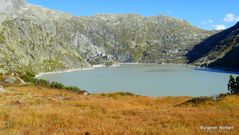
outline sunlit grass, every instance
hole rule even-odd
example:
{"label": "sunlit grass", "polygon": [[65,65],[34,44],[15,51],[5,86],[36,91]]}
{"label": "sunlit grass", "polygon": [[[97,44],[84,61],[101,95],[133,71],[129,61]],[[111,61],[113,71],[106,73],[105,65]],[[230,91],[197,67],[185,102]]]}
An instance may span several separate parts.
{"label": "sunlit grass", "polygon": [[[26,134],[39,135],[52,134],[59,135],[64,134],[66,135],[83,134],[87,133],[92,134],[160,134],[184,135],[199,134],[237,134],[239,125],[239,96],[227,96],[217,101],[209,103],[201,103],[196,106],[188,104],[180,105],[193,98],[190,97],[164,97],[154,98],[139,96],[128,94],[102,94],[85,96],[65,90],[59,90],[50,88],[46,88],[38,86],[12,86],[7,88],[9,92],[0,94],[0,133],[4,135],[9,134]],[[215,130],[207,131],[200,129],[200,126],[235,126],[234,130]]]}

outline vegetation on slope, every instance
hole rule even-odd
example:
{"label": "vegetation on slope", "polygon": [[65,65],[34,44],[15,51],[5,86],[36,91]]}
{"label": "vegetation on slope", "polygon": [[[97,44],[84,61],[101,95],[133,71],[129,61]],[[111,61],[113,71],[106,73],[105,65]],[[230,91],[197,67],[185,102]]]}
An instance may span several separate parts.
{"label": "vegetation on slope", "polygon": [[19,73],[10,72],[6,74],[0,74],[0,84],[5,86],[9,86],[16,85],[16,86],[20,85],[29,85],[45,87],[49,88],[53,88],[61,90],[67,90],[79,93],[83,92],[83,93],[87,91],[82,91],[79,87],[71,86],[65,86],[64,84],[57,82],[51,82],[47,80],[39,79],[35,78],[35,74],[30,72],[26,72],[25,74],[19,75],[17,74]]}
{"label": "vegetation on slope", "polygon": [[35,75],[33,73],[27,72],[27,73],[21,76],[21,77],[24,81],[32,83],[38,86],[49,87],[59,89],[64,89],[76,92],[80,92],[81,90],[80,88],[73,86],[65,86],[64,84],[57,82],[49,82],[48,80],[40,79],[35,78]]}
{"label": "vegetation on slope", "polygon": [[4,43],[5,42],[5,38],[0,32],[0,43]]}
{"label": "vegetation on slope", "polygon": [[1,25],[0,26],[0,44],[5,42],[6,39],[5,38],[3,34],[3,29]]}
{"label": "vegetation on slope", "polygon": [[228,89],[231,94],[239,94],[239,77],[238,75],[235,79],[231,74],[228,84]]}

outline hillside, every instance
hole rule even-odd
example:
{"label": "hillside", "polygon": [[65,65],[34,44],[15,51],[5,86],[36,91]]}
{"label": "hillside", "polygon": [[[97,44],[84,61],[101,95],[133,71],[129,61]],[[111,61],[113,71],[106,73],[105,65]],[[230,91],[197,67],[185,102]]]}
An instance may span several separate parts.
{"label": "hillside", "polygon": [[185,54],[198,43],[215,33],[216,32],[202,30],[191,25],[185,21],[166,16],[145,17],[140,15],[130,14],[114,15],[106,14],[84,17],[78,17],[69,15],[61,12],[55,11],[42,7],[29,4],[23,0],[0,0],[2,8],[10,10],[0,10],[0,62],[1,72],[5,72],[11,70],[16,70],[21,72],[30,71],[35,73],[76,68],[85,67],[89,67],[94,64],[105,64],[117,62],[133,62],[156,63],[186,63],[186,59]]}
{"label": "hillside", "polygon": [[239,60],[238,62],[239,56],[239,21],[237,24],[230,28],[220,32],[212,36],[205,40],[201,43],[194,47],[187,55],[190,61],[188,62],[193,63],[200,65],[207,66],[217,68],[238,69],[239,69]]}

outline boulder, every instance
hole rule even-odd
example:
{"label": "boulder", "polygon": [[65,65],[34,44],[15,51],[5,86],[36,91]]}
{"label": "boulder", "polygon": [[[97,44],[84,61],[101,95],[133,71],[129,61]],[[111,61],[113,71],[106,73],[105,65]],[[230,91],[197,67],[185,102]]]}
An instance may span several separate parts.
{"label": "boulder", "polygon": [[2,85],[0,85],[0,93],[2,92],[6,92],[5,91]]}
{"label": "boulder", "polygon": [[17,79],[16,78],[11,76],[6,76],[8,77],[4,77],[3,82],[6,83],[11,83],[9,84],[15,83]]}
{"label": "boulder", "polygon": [[82,95],[87,96],[91,94],[89,92],[85,90],[82,90],[76,93]]}

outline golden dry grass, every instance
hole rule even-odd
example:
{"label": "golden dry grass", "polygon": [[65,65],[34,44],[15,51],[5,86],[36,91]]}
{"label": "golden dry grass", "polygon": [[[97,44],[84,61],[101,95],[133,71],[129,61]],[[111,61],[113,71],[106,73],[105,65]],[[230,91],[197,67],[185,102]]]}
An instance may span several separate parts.
{"label": "golden dry grass", "polygon": [[[198,105],[186,105],[176,106],[190,99],[190,97],[162,97],[156,98],[137,96],[123,96],[117,95],[113,96],[97,95],[84,96],[71,92],[66,91],[33,86],[11,86],[7,88],[10,91],[5,93],[0,93],[0,134],[7,135],[64,135],[79,135],[83,134],[112,135],[110,134],[119,135],[125,134],[130,135],[139,135],[143,134],[148,135],[181,135],[214,134],[218,135],[231,134],[238,135],[239,131],[239,96],[228,96],[217,102],[210,101],[210,102]],[[200,129],[200,126],[234,126],[234,129],[226,130],[216,129],[207,131]]]}

